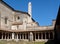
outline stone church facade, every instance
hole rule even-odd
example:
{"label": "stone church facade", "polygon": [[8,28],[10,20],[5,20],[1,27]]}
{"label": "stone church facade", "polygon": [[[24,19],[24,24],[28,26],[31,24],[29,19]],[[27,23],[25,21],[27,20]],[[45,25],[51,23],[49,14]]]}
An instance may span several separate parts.
{"label": "stone church facade", "polygon": [[32,9],[31,10],[32,6],[31,8],[31,2],[29,2],[28,7],[28,12],[26,12],[15,10],[2,0],[0,0],[0,40],[18,40],[31,41],[46,41],[50,39],[54,39],[54,30],[55,20],[52,21],[52,25],[48,26],[39,26],[38,22],[35,21],[32,17],[32,11],[31,13]]}

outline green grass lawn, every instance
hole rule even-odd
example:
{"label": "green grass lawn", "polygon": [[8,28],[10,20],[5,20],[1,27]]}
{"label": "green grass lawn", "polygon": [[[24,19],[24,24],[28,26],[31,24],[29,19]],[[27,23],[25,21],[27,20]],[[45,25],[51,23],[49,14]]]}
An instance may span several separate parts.
{"label": "green grass lawn", "polygon": [[31,42],[21,41],[15,42],[17,41],[10,41],[2,40],[1,39],[0,44],[45,44],[45,42]]}

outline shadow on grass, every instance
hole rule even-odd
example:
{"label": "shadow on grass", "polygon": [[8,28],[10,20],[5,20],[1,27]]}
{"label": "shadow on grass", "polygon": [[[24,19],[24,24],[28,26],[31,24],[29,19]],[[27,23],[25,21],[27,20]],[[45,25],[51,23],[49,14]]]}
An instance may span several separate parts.
{"label": "shadow on grass", "polygon": [[44,44],[54,44],[55,43],[54,40],[49,40]]}

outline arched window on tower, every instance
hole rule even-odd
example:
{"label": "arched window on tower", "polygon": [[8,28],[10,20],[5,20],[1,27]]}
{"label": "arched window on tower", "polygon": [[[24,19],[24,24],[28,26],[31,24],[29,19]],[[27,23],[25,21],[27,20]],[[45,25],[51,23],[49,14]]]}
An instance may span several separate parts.
{"label": "arched window on tower", "polygon": [[5,18],[5,24],[7,24],[7,22],[8,18],[6,16]]}

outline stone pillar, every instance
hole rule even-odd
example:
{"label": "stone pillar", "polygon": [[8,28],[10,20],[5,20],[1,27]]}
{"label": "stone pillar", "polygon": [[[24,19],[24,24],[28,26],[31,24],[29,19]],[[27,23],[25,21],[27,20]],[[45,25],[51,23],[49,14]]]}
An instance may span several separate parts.
{"label": "stone pillar", "polygon": [[9,38],[9,32],[8,34],[8,40]]}
{"label": "stone pillar", "polygon": [[43,33],[41,31],[41,39],[43,39]]}
{"label": "stone pillar", "polygon": [[45,40],[46,38],[46,31],[45,33]]}
{"label": "stone pillar", "polygon": [[12,39],[14,39],[14,33],[12,33]]}
{"label": "stone pillar", "polygon": [[5,40],[6,38],[6,32],[5,34]]}
{"label": "stone pillar", "polygon": [[25,39],[27,39],[26,34],[25,32]]}
{"label": "stone pillar", "polygon": [[49,35],[49,40],[50,38],[50,31],[48,37]]}
{"label": "stone pillar", "polygon": [[22,34],[22,39],[24,39],[24,34]]}
{"label": "stone pillar", "polygon": [[30,34],[29,40],[32,41],[33,41],[33,33],[31,31]]}
{"label": "stone pillar", "polygon": [[3,31],[2,33],[2,40],[3,38]]}
{"label": "stone pillar", "polygon": [[21,38],[21,33],[20,35],[20,40]]}
{"label": "stone pillar", "polygon": [[53,34],[53,40],[54,38],[54,32],[52,32]]}
{"label": "stone pillar", "polygon": [[39,39],[39,32],[38,34],[38,41]]}
{"label": "stone pillar", "polygon": [[18,38],[18,33],[17,35],[17,40]]}
{"label": "stone pillar", "polygon": [[36,39],[36,32],[35,34],[35,41]]}

